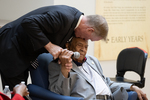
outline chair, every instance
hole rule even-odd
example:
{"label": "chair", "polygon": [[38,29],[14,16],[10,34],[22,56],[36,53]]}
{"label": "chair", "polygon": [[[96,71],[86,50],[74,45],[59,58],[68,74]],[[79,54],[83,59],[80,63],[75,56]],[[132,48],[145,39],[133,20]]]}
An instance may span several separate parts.
{"label": "chair", "polygon": [[[127,48],[121,51],[118,56],[117,61],[117,74],[115,78],[109,78],[113,81],[120,82],[124,82],[131,83],[139,87],[139,88],[143,88],[145,85],[145,77],[144,79],[145,66],[147,58],[148,55],[146,51],[141,49],[142,48],[134,47],[132,48]],[[131,71],[136,73],[140,76],[140,80],[134,81],[136,80],[131,80],[130,78],[130,80],[126,78],[124,78],[124,76],[127,71]]]}
{"label": "chair", "polygon": [[47,53],[44,53],[38,56],[38,58],[39,66],[35,69],[31,67],[30,70],[30,72],[32,84],[30,84],[27,86],[30,93],[30,98],[31,96],[32,100],[83,100],[83,98],[76,97],[64,96],[54,93],[49,90],[48,89],[49,84],[48,79],[48,64],[53,60],[53,56],[51,54]]}

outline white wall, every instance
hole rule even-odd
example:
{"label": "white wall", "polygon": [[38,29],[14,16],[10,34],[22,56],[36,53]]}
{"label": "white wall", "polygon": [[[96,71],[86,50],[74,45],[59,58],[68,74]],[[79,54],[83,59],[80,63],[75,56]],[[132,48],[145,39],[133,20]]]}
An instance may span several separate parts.
{"label": "white wall", "polygon": [[[73,6],[77,8],[81,11],[84,12],[85,15],[95,14],[95,0],[35,0],[24,0],[26,1],[18,0],[0,0],[0,19],[1,19],[11,21],[9,20],[13,20],[34,9],[43,6],[52,5],[50,4],[59,5],[61,4],[66,5]],[[101,65],[103,69],[104,75],[108,77],[115,77],[116,73],[116,60],[111,60],[113,61],[100,61]],[[150,57],[147,61],[145,73],[146,81],[144,89],[142,89],[147,95],[149,99],[150,97],[150,91],[149,93],[150,85],[150,73],[148,72],[150,69]],[[89,41],[88,55],[89,54],[94,55],[94,42]],[[125,76],[127,77],[137,79],[138,79],[138,76],[132,73],[128,73],[130,74]],[[0,86],[0,91],[2,91],[1,88],[1,83]],[[0,24],[3,22],[0,20]],[[6,21],[4,21],[3,23],[8,22]],[[109,35],[111,33],[110,31]],[[30,82],[30,79],[29,80]]]}
{"label": "white wall", "polygon": [[40,7],[44,6],[53,5],[54,0],[0,0],[0,19],[11,20],[13,20],[23,15],[28,12]]}

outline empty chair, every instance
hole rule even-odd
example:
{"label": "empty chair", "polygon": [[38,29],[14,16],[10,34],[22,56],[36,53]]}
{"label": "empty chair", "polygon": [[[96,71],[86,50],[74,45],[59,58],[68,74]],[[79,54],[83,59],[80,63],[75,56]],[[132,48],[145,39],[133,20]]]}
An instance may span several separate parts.
{"label": "empty chair", "polygon": [[[145,73],[145,66],[147,58],[148,55],[146,51],[142,49],[137,47],[132,47],[134,48],[127,48],[121,51],[118,56],[117,61],[117,74],[115,78],[109,78],[113,81],[120,82],[126,82],[131,83],[139,87],[139,88],[143,88],[145,84],[144,71]],[[124,76],[127,71],[131,71],[136,73],[140,76],[140,80],[135,81],[135,80],[128,79],[124,78]]]}

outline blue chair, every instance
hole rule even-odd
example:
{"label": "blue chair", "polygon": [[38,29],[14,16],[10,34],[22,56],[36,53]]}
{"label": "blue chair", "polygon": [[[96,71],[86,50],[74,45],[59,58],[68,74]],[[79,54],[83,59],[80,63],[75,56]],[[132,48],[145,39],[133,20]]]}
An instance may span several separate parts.
{"label": "blue chair", "polygon": [[53,56],[51,54],[47,53],[44,53],[38,56],[39,67],[38,67],[35,69],[31,67],[30,70],[30,72],[32,84],[30,84],[26,87],[28,87],[28,91],[30,92],[30,96],[32,99],[33,100],[83,100],[83,98],[75,97],[66,96],[60,95],[50,91],[51,90],[48,90],[49,83],[48,80],[48,67],[49,63],[53,60]]}
{"label": "blue chair", "polygon": [[[38,56],[39,67],[38,67],[35,69],[31,67],[30,70],[30,72],[32,84],[30,84],[27,86],[30,93],[30,98],[31,96],[32,100],[84,100],[84,99],[79,97],[75,97],[65,96],[54,93],[49,90],[48,89],[49,84],[48,79],[48,67],[49,63],[53,60],[53,56],[51,54],[47,53],[44,53]],[[128,100],[136,100],[137,98],[137,93],[132,91],[130,91],[128,92],[129,98]]]}

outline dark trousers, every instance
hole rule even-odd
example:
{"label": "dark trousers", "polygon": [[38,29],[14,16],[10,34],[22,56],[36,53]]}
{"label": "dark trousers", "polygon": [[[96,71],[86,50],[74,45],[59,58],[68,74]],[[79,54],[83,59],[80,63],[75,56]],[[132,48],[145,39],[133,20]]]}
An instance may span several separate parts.
{"label": "dark trousers", "polygon": [[27,81],[28,77],[29,73],[28,75],[28,70],[25,71],[19,75],[15,77],[11,77],[11,78],[4,76],[3,72],[0,72],[1,76],[2,84],[3,90],[6,84],[7,85],[8,85],[10,90],[13,91],[14,86],[21,83],[21,81],[24,81],[27,86]]}

